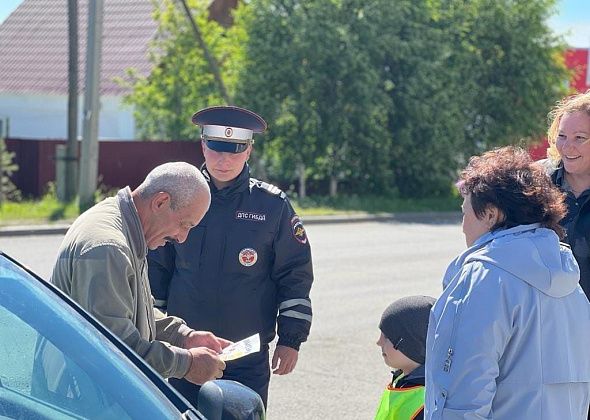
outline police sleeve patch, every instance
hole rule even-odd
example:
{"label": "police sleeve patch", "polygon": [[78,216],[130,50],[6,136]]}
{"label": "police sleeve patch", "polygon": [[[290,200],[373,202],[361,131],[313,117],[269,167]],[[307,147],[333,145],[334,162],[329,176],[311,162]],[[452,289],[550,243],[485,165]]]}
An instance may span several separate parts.
{"label": "police sleeve patch", "polygon": [[307,244],[307,239],[306,232],[300,219],[296,214],[291,220],[292,232],[294,236],[297,241],[303,244]]}

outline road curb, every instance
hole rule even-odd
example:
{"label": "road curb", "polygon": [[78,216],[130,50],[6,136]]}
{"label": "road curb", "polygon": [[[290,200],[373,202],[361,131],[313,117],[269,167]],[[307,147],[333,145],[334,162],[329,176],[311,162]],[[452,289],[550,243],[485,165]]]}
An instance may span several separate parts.
{"label": "road curb", "polygon": [[[325,216],[302,216],[301,218],[305,225],[320,224],[336,224],[380,221],[385,222],[420,223],[438,224],[447,223],[458,223],[461,219],[461,214],[457,212],[414,212],[412,213],[395,213],[361,214],[333,215]],[[0,237],[65,234],[70,226],[69,222],[58,224],[9,226],[0,227]]]}
{"label": "road curb", "polygon": [[51,224],[49,225],[32,225],[10,226],[0,227],[0,237],[21,236],[43,235],[58,234],[63,234],[67,231],[71,224]]}
{"label": "road curb", "polygon": [[461,213],[457,212],[409,212],[405,213],[389,213],[367,214],[334,215],[324,216],[300,216],[305,225],[316,224],[345,223],[372,222],[376,221],[391,222],[416,223],[433,223],[437,224],[446,223],[456,223],[461,221]]}

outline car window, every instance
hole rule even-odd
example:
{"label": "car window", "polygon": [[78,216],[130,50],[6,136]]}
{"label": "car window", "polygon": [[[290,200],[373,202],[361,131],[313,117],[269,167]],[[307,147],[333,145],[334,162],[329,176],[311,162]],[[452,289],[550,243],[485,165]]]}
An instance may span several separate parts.
{"label": "car window", "polygon": [[167,418],[180,417],[178,410],[143,374],[120,350],[59,297],[31,275],[4,257],[0,257],[0,418],[79,418],[112,419]]}

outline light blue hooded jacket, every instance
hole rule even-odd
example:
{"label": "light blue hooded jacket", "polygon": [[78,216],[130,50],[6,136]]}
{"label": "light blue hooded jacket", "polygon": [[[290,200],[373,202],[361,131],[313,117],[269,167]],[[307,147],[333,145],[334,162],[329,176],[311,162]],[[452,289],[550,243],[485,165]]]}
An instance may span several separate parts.
{"label": "light blue hooded jacket", "polygon": [[561,244],[554,231],[531,224],[485,234],[450,264],[443,280],[444,291],[432,309],[427,338],[425,419],[532,419],[585,420],[590,400],[590,304],[578,283],[579,269],[569,248]]}

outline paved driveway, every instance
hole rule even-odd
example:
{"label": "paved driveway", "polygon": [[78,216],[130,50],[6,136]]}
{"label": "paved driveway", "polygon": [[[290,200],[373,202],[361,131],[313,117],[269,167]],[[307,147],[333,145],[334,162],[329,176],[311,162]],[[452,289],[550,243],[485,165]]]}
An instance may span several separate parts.
{"label": "paved driveway", "polygon": [[[316,280],[312,292],[312,300],[314,307],[314,323],[309,341],[302,346],[298,367],[290,376],[272,376],[268,415],[269,420],[334,419],[347,420],[372,419],[382,391],[390,376],[375,342],[378,337],[378,323],[382,311],[393,299],[412,294],[439,295],[440,279],[449,261],[465,247],[457,216],[451,218],[397,222],[391,221],[324,224],[309,224],[307,228],[312,248]],[[0,237],[0,249],[23,261],[41,275],[48,278],[62,235],[45,235],[41,236]]]}

